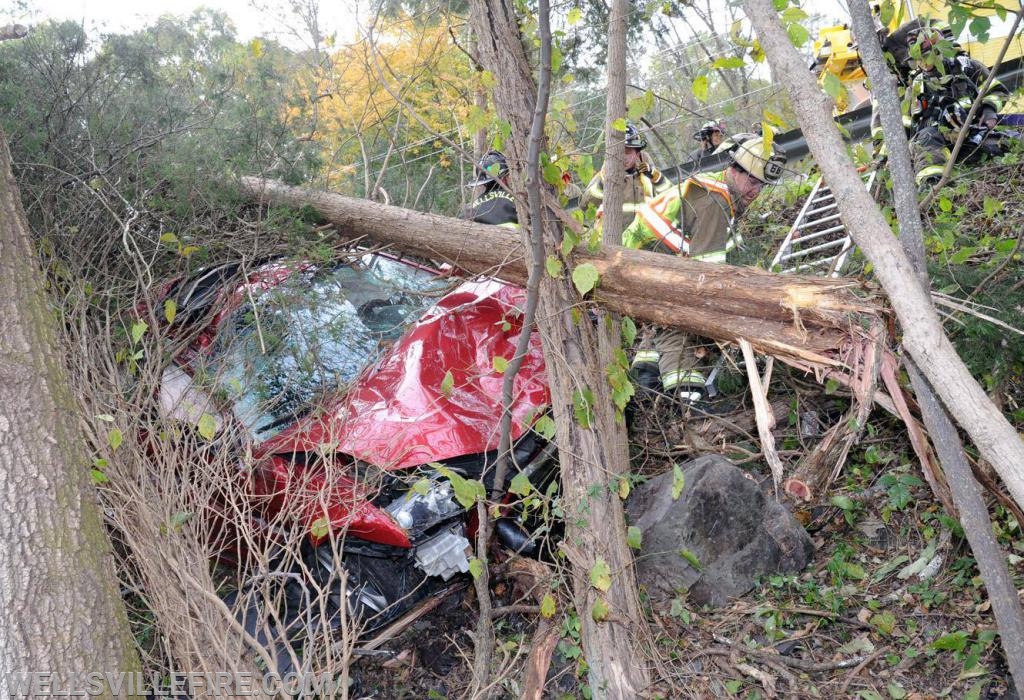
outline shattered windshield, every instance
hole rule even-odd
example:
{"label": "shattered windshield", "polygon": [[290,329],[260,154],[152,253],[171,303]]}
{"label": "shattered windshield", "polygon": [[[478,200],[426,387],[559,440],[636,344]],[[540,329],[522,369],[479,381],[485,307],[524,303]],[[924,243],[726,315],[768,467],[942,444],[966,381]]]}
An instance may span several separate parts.
{"label": "shattered windshield", "polygon": [[312,408],[321,399],[343,389],[402,335],[408,325],[415,321],[447,285],[429,271],[377,255],[366,255],[359,259],[329,266],[296,266],[284,280],[268,288],[250,284],[249,299],[221,324],[212,351],[196,376],[227,402],[257,441],[268,440]]}

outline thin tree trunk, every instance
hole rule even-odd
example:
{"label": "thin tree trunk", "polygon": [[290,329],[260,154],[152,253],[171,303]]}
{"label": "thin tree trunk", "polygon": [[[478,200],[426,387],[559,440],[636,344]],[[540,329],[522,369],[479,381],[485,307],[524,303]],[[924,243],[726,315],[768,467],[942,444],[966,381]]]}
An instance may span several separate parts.
{"label": "thin tree trunk", "polygon": [[789,93],[804,135],[839,205],[843,219],[857,244],[869,259],[902,325],[904,347],[950,413],[968,434],[982,455],[1000,475],[1017,504],[1024,504],[1024,445],[1013,427],[993,404],[962,362],[945,333],[926,292],[919,283],[908,258],[894,240],[888,225],[860,179],[830,116],[831,100],[819,89],[782,27],[771,0],[745,0],[745,7],[773,69]]}
{"label": "thin tree trunk", "polygon": [[55,341],[54,317],[46,299],[29,240],[28,229],[10,167],[10,157],[4,135],[0,131],[0,466],[0,530],[4,540],[0,547],[0,697],[7,697],[21,672],[54,672],[54,690],[67,689],[71,673],[138,671],[140,667],[116,581],[109,543],[83,452],[82,438],[74,434],[73,406]]}
{"label": "thin tree trunk", "polygon": [[[921,372],[909,362],[912,385],[920,403],[923,417],[947,477],[951,495],[988,592],[1000,632],[1000,638],[1011,674],[1018,681],[1024,680],[1024,618],[1017,592],[1005,562],[1005,557],[996,540],[982,493],[963,452],[962,442],[953,424]],[[873,99],[882,113],[883,130],[888,149],[901,242],[924,290],[930,287],[925,264],[922,226],[909,150],[901,117],[895,77],[887,66],[874,31],[870,9],[865,0],[854,0],[850,5],[851,17],[860,52],[873,87]]]}
{"label": "thin tree trunk", "polygon": [[[634,698],[648,685],[648,673],[635,644],[637,628],[643,623],[631,555],[625,543],[625,524],[621,503],[613,489],[608,488],[611,474],[623,469],[620,446],[612,445],[613,406],[598,352],[594,326],[572,312],[581,302],[567,274],[556,277],[541,275],[538,319],[552,397],[552,410],[556,425],[566,522],[565,548],[572,566],[577,610],[582,626],[583,650],[590,668],[590,685],[597,697]],[[541,208],[541,220],[532,220],[524,201],[523,171],[534,120],[537,90],[513,5],[505,0],[476,0],[471,3],[471,23],[478,36],[481,62],[497,79],[493,98],[500,115],[511,124],[511,137],[506,144],[524,237],[539,236],[548,255],[558,255],[562,232],[549,206]],[[576,423],[573,401],[586,390],[593,391],[593,420],[586,426]],[[590,574],[596,566],[608,567],[611,586],[591,587]],[[552,189],[544,184],[545,197],[550,201]],[[541,137],[540,151],[547,146]]]}

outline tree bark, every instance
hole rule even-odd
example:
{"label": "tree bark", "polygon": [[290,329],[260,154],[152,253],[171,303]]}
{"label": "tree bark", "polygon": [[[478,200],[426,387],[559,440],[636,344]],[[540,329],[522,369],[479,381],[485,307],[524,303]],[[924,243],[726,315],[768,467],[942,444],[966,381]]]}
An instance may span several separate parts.
{"label": "tree bark", "polygon": [[992,403],[958,356],[954,347],[946,336],[928,295],[919,283],[908,258],[896,242],[885,219],[865,188],[830,117],[831,101],[818,87],[784,31],[770,0],[745,0],[745,7],[773,69],[789,93],[805,138],[836,198],[844,221],[854,240],[872,263],[876,274],[886,292],[902,326],[904,347],[950,413],[968,434],[982,455],[998,472],[1018,505],[1024,504],[1024,445],[1013,427]]}
{"label": "tree bark", "polygon": [[[635,641],[642,617],[630,551],[625,543],[625,522],[620,500],[610,485],[610,475],[624,469],[619,446],[612,444],[614,417],[610,391],[597,349],[596,331],[583,314],[582,321],[572,312],[581,302],[568,276],[541,275],[538,324],[544,350],[557,435],[566,521],[565,546],[572,564],[577,611],[582,625],[581,638],[595,697],[636,697],[648,684],[649,678]],[[527,147],[547,149],[544,139],[530,141],[538,92],[513,4],[507,0],[474,0],[470,5],[470,21],[477,36],[481,62],[497,79],[493,95],[496,110],[511,125],[511,136],[506,143],[520,223],[526,240],[539,237],[547,255],[558,255],[562,232],[550,206],[540,207],[540,220],[531,219],[524,195],[524,165],[528,163]],[[586,388],[593,392],[593,420],[588,427],[575,422],[573,398]],[[590,572],[599,561],[609,568],[612,585],[601,591],[589,585]],[[550,187],[539,182],[549,202],[554,197]]]}
{"label": "tree bark", "polygon": [[[749,340],[756,349],[803,368],[813,365],[843,367],[839,354],[855,340],[859,321],[876,320],[883,313],[870,288],[850,280],[775,274],[758,269],[703,262],[605,244],[596,254],[577,249],[573,254],[574,263],[593,263],[601,277],[593,298],[606,307],[644,321],[678,327],[721,341]],[[407,253],[446,262],[469,273],[493,275],[517,284],[525,284],[529,255],[520,236],[505,229],[385,205],[326,192],[288,186],[272,181],[244,176],[241,184],[245,193],[264,202],[292,206],[311,206],[352,240],[367,239],[379,244],[389,244]]]}
{"label": "tree bark", "polygon": [[67,689],[71,674],[138,671],[140,667],[116,581],[109,543],[79,436],[74,435],[73,405],[55,342],[54,315],[47,302],[29,240],[28,227],[10,167],[10,157],[4,135],[0,132],[0,435],[0,530],[5,536],[0,548],[0,697],[7,697],[19,672],[53,672],[54,690]]}

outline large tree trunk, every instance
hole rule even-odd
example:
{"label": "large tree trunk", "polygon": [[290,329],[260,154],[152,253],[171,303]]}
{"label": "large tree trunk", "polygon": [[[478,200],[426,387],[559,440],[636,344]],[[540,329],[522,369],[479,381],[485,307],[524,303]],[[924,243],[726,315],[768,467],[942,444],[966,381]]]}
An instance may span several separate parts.
{"label": "large tree trunk", "polygon": [[140,667],[115,579],[114,568],[96,494],[90,483],[82,439],[74,434],[73,399],[69,394],[55,339],[53,310],[47,303],[28,236],[28,229],[10,167],[10,157],[4,136],[0,133],[0,434],[0,532],[5,536],[0,546],[0,697],[7,697],[21,672],[54,672],[54,689],[67,689],[70,673],[137,671]]}
{"label": "large tree trunk", "polygon": [[[720,341],[749,340],[756,349],[799,366],[842,366],[840,354],[857,338],[859,322],[877,319],[883,312],[864,286],[847,280],[772,274],[761,270],[687,260],[680,257],[607,245],[594,254],[578,249],[573,255],[574,263],[592,263],[600,273],[600,282],[594,296],[603,306],[641,320],[682,328]],[[490,274],[521,285],[526,279],[528,254],[519,235],[505,229],[376,203],[326,192],[288,186],[275,182],[246,176],[241,182],[246,193],[269,203],[293,206],[311,206],[351,239],[365,238],[379,244],[389,244],[404,252],[449,263],[467,272]]]}
{"label": "large tree trunk", "polygon": [[999,473],[1017,504],[1024,505],[1024,444],[1013,427],[993,404],[963,363],[944,331],[927,293],[914,274],[913,266],[897,242],[877,205],[866,190],[847,153],[840,135],[830,117],[831,101],[818,87],[781,26],[771,0],[746,0],[745,6],[770,63],[789,93],[804,135],[838,203],[842,217],[857,244],[873,264],[875,273],[888,295],[903,329],[903,345],[949,412],[970,436],[982,455]]}

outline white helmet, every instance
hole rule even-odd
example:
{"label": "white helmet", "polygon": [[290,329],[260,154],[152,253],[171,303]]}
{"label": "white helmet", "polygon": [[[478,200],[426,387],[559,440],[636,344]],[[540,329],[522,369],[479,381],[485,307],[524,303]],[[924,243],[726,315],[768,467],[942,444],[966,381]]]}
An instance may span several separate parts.
{"label": "white helmet", "polygon": [[767,149],[763,137],[754,137],[737,144],[731,152],[731,157],[735,164],[755,178],[767,184],[775,184],[784,173],[787,157],[784,151],[773,144]]}

